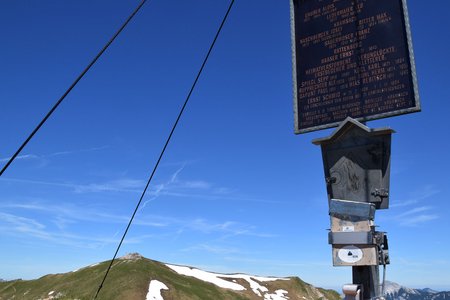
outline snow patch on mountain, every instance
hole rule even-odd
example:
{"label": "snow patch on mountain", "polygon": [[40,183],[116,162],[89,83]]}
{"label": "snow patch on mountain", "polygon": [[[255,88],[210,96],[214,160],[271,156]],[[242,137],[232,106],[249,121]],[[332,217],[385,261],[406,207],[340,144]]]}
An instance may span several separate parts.
{"label": "snow patch on mountain", "polygon": [[283,290],[279,289],[281,290],[276,290],[274,294],[265,294],[264,299],[265,300],[286,300],[290,298],[286,296],[288,295],[284,295],[284,294],[288,294],[288,291]]}
{"label": "snow patch on mountain", "polygon": [[[47,297],[43,298],[39,298],[38,300],[50,300],[59,299],[63,297],[64,295],[60,292],[57,293],[53,290],[48,293]],[[27,293],[24,293],[25,296],[28,292],[25,292]]]}
{"label": "snow patch on mountain", "polygon": [[163,283],[157,280],[152,280],[149,285],[149,289],[146,298],[146,300],[164,300],[161,294],[161,290],[168,290],[168,287]]}
{"label": "snow patch on mountain", "polygon": [[207,282],[212,283],[222,288],[226,288],[238,291],[246,290],[244,287],[236,283],[225,280],[219,277],[224,277],[220,274],[217,274],[208,272],[193,268],[181,266],[173,265],[166,264],[166,266],[179,274],[196,278]]}
{"label": "snow patch on mountain", "polygon": [[280,280],[288,280],[290,279],[282,278],[268,277],[252,276],[244,274],[221,274],[209,272],[189,267],[166,264],[166,266],[181,275],[190,276],[216,285],[222,288],[226,288],[238,291],[248,290],[236,281],[238,279],[244,280],[249,283],[250,287],[255,294],[260,297],[264,297],[265,300],[280,300],[289,299],[283,294],[287,294],[287,291],[281,290],[276,291],[275,294],[269,294],[269,289],[258,282],[266,282]]}

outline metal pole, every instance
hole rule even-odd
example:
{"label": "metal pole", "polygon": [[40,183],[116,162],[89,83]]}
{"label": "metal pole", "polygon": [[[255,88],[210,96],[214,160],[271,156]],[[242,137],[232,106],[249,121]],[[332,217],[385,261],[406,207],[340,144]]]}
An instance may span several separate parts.
{"label": "metal pole", "polygon": [[375,299],[380,297],[379,273],[379,266],[352,266],[353,280],[353,284],[359,284],[363,286],[363,294],[362,298],[366,300],[367,299]]}

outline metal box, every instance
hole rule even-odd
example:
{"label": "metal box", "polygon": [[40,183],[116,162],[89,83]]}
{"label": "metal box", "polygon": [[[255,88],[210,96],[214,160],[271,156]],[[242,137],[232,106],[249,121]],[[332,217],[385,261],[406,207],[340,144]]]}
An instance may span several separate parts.
{"label": "metal box", "polygon": [[342,199],[360,202],[373,203],[377,209],[387,209],[389,204],[390,161],[391,135],[394,131],[388,128],[372,129],[349,117],[328,137],[314,140],[313,143],[321,146],[329,202],[332,199]]}

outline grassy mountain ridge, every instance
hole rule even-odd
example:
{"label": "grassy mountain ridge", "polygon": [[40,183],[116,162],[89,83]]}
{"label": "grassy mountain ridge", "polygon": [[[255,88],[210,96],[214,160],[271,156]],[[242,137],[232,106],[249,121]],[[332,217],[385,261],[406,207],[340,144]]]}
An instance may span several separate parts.
{"label": "grassy mountain ridge", "polygon": [[[161,290],[161,295],[164,300],[190,300],[196,299],[203,300],[212,299],[216,300],[225,299],[235,300],[254,299],[288,299],[283,297],[275,298],[276,291],[286,291],[289,300],[299,299],[304,300],[336,300],[340,298],[337,292],[321,289],[317,289],[298,278],[289,278],[278,280],[259,282],[256,277],[251,279],[266,290],[265,294],[257,295],[258,291],[253,290],[249,281],[239,278],[230,279],[224,274],[220,278],[242,286],[244,290],[235,290],[227,288],[222,288],[215,284],[190,276],[180,275],[165,264],[141,257],[132,257],[134,258],[119,259],[115,262],[99,295],[98,299],[111,300],[129,300],[145,299],[149,291],[149,285],[152,280],[157,280],[167,286],[168,290]],[[109,260],[98,264],[93,265],[68,273],[47,275],[35,280],[19,280],[0,282],[0,300],[13,299],[35,300],[60,299],[92,299],[100,283],[109,264]]]}

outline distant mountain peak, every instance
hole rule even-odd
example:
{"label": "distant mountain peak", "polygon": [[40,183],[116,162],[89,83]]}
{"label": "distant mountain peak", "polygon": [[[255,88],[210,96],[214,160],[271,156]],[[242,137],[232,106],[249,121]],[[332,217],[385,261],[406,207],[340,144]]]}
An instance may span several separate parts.
{"label": "distant mountain peak", "polygon": [[406,287],[390,281],[386,281],[385,290],[385,299],[388,300],[442,300],[450,298],[450,292],[439,292],[428,288],[422,289],[414,289]]}
{"label": "distant mountain peak", "polygon": [[398,293],[402,286],[397,283],[389,281],[386,281],[385,284],[385,293],[388,294],[393,294]]}
{"label": "distant mountain peak", "polygon": [[438,293],[440,292],[429,288],[425,288],[421,290],[427,293],[434,294]]}

